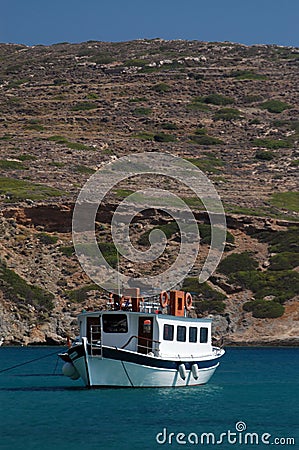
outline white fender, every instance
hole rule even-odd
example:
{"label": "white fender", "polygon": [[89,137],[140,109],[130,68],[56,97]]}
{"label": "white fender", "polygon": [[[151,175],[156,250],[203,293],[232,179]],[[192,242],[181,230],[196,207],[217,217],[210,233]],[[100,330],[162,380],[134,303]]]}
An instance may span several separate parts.
{"label": "white fender", "polygon": [[183,380],[187,379],[186,378],[186,368],[184,364],[180,364],[178,370],[180,375]]}
{"label": "white fender", "polygon": [[197,364],[193,364],[191,368],[192,374],[195,379],[198,379],[199,373],[199,369]]}
{"label": "white fender", "polygon": [[63,374],[68,377],[72,379],[73,380],[77,380],[80,376],[78,372],[72,363],[68,362],[67,362],[63,365],[62,370]]}

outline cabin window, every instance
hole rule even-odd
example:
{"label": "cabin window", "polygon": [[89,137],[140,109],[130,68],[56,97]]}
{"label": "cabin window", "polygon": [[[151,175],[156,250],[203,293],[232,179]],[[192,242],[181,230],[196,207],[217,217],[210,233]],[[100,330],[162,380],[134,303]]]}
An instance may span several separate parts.
{"label": "cabin window", "polygon": [[177,329],[177,341],[184,342],[186,341],[186,327],[184,326],[178,326]]}
{"label": "cabin window", "polygon": [[200,343],[207,343],[208,341],[208,328],[204,327],[202,328],[200,328]]}
{"label": "cabin window", "polygon": [[172,341],[174,336],[174,326],[172,325],[166,324],[164,325],[163,338],[165,340]]}
{"label": "cabin window", "polygon": [[124,314],[103,314],[102,318],[103,322],[103,331],[106,333],[127,333],[128,331],[128,327],[127,316]]}
{"label": "cabin window", "polygon": [[197,336],[198,330],[197,332],[197,327],[190,327],[189,330],[189,342],[196,343],[197,341]]}

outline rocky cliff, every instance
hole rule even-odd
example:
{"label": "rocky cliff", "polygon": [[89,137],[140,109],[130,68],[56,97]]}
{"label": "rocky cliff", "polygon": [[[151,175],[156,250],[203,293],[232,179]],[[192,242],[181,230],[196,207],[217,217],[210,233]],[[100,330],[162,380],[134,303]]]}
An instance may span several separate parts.
{"label": "rocky cliff", "polygon": [[[89,280],[80,267],[72,247],[71,224],[73,206],[81,187],[91,174],[108,162],[130,153],[160,151],[186,158],[206,173],[221,196],[227,216],[228,234],[223,260],[216,272],[204,286],[198,286],[195,279],[209,247],[210,234],[207,215],[185,187],[164,183],[181,195],[193,209],[202,236],[201,255],[182,287],[194,293],[196,315],[214,315],[214,335],[229,344],[298,345],[298,165],[298,77],[299,49],[274,46],[246,46],[237,44],[155,40],[120,43],[94,42],[31,47],[0,43],[0,297],[0,333],[7,344],[60,343],[76,333],[76,314],[83,308],[102,306],[103,293]],[[167,252],[163,259],[146,269],[153,272],[170,263],[178,249],[179,234],[169,219],[158,211],[152,210],[138,216],[132,228],[132,240],[139,249],[146,249],[148,232],[154,227],[165,230],[168,238]],[[124,196],[137,188],[160,184],[160,179],[133,179],[119,185],[108,195],[97,217],[98,238],[112,261],[115,256],[109,226],[113,210]],[[137,274],[140,269],[121,260],[120,265],[124,272]]]}

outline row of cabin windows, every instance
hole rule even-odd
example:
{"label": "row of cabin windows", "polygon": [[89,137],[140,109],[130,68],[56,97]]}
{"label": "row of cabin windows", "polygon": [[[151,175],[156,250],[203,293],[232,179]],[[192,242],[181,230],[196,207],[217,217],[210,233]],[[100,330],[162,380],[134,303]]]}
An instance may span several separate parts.
{"label": "row of cabin windows", "polygon": [[[128,329],[127,316],[124,314],[112,315],[114,314],[103,314],[103,331],[106,333],[127,333]],[[200,329],[192,326],[188,328],[188,339],[190,343],[194,343],[198,342],[198,329],[199,331],[199,343],[208,343],[208,327],[201,327]],[[164,340],[170,341],[174,341],[174,325],[164,324],[163,337]],[[176,329],[176,340],[179,342],[186,342],[187,338],[187,327],[178,325]]]}
{"label": "row of cabin windows", "polygon": [[[174,325],[164,324],[163,339],[169,341],[174,341]],[[176,340],[179,342],[186,342],[187,338],[187,327],[178,325],[176,331]],[[194,343],[198,342],[198,327],[189,327],[188,338],[189,342]],[[208,343],[208,327],[201,327],[199,330],[199,343]]]}

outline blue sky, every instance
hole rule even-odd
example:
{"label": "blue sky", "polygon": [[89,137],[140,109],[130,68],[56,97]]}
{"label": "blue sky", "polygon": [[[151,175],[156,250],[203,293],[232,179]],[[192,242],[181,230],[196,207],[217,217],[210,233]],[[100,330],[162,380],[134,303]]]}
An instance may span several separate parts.
{"label": "blue sky", "polygon": [[299,46],[299,0],[137,0],[0,0],[0,42],[22,43],[29,45],[42,44],[46,45],[61,42],[81,42],[89,40],[114,41],[124,41],[142,38],[182,39],[208,41],[229,41],[247,44],[271,44]]}

